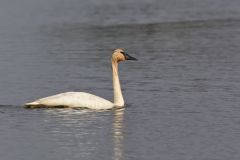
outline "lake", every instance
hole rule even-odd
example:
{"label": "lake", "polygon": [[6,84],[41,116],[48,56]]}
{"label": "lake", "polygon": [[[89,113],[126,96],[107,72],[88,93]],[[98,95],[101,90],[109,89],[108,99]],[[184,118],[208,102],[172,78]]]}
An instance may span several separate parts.
{"label": "lake", "polygon": [[[121,1],[103,0],[94,0],[84,1],[70,0],[66,1],[60,0],[1,0],[0,5],[0,123],[0,154],[2,160],[110,160],[133,160],[154,160],[158,159],[169,160],[240,160],[240,35],[240,1],[236,0],[182,0],[178,1],[172,0],[125,0]],[[96,111],[77,109],[24,109],[23,104],[36,99],[67,91],[85,91],[112,100],[112,76],[110,59],[112,51],[116,48],[125,48],[126,52],[137,58],[138,62],[122,62],[119,67],[121,84],[126,104],[125,109],[116,109],[109,111]]]}

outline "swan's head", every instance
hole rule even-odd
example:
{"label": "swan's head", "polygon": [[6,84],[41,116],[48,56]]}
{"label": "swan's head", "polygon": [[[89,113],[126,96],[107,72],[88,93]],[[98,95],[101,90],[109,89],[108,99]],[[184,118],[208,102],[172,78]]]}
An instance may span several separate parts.
{"label": "swan's head", "polygon": [[112,60],[118,62],[124,61],[127,60],[137,60],[137,59],[129,55],[122,49],[115,49],[113,52],[112,56]]}

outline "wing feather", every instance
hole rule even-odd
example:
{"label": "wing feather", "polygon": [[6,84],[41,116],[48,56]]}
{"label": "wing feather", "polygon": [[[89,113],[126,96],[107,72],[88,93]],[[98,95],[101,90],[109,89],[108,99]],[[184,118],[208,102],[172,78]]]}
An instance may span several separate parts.
{"label": "wing feather", "polygon": [[109,109],[113,107],[114,106],[113,103],[107,100],[102,98],[88,93],[82,92],[65,92],[67,93],[63,93],[51,96],[44,98],[42,98],[30,103],[25,104],[28,105],[41,105],[51,107],[57,106],[70,107],[81,107],[93,109]]}

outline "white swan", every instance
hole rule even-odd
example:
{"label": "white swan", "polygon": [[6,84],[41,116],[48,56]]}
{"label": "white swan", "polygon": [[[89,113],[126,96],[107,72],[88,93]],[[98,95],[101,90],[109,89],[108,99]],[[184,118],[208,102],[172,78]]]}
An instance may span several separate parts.
{"label": "white swan", "polygon": [[118,73],[118,63],[125,60],[137,60],[136,58],[132,57],[124,52],[123,49],[117,49],[113,52],[111,60],[112,64],[113,79],[114,101],[113,103],[107,100],[97,96],[88,93],[82,92],[68,92],[55,95],[44,98],[28,103],[24,104],[27,108],[48,107],[79,107],[93,109],[110,109],[114,107],[123,107],[124,105],[124,100],[122,95],[120,83]]}

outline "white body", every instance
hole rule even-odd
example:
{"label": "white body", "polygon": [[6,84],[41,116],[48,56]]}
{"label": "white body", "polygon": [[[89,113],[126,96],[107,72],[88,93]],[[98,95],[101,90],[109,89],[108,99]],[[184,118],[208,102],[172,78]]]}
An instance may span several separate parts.
{"label": "white body", "polygon": [[55,107],[72,107],[76,108],[82,107],[92,109],[110,109],[114,107],[114,104],[111,102],[107,100],[102,98],[88,93],[82,92],[65,92],[67,93],[63,93],[51,96],[45,98],[39,99],[33,102],[25,104],[27,105],[25,106],[36,106]]}
{"label": "white body", "polygon": [[[123,107],[124,105],[124,100],[122,95],[120,83],[118,73],[118,64],[120,61],[127,60],[124,56],[123,53],[124,53],[122,49],[116,49],[113,54],[112,57],[112,61],[113,81],[114,99],[113,103],[100,97],[88,93],[82,92],[68,92],[55,95],[40,99],[37,100],[33,102],[27,103],[26,102],[25,106],[30,108],[41,107],[79,107],[93,109],[110,109],[114,107]],[[136,60],[135,57],[134,60]]]}

